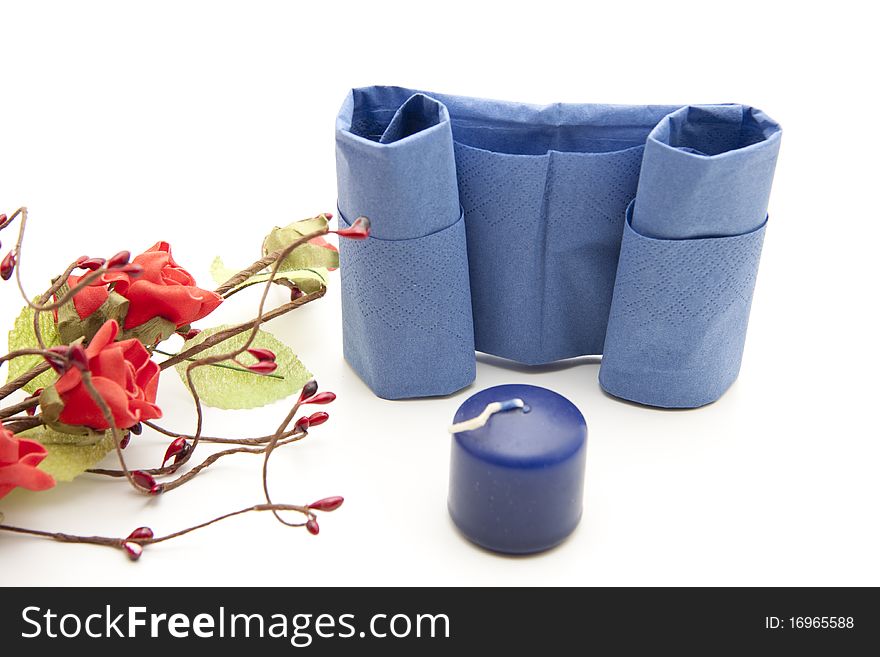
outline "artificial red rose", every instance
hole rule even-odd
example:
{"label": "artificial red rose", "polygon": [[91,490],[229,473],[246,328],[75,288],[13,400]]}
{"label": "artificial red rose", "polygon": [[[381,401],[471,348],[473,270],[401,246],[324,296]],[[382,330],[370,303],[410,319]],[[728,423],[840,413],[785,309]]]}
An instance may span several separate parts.
{"label": "artificial red rose", "polygon": [[45,447],[38,442],[18,437],[4,427],[0,421],[0,499],[17,487],[21,487],[33,491],[39,491],[51,488],[55,485],[54,479],[47,473],[37,468],[38,464],[43,461],[47,454]]}
{"label": "artificial red rose", "polygon": [[[179,328],[204,317],[214,310],[222,301],[222,297],[213,292],[199,288],[191,275],[176,263],[171,254],[170,245],[166,242],[159,242],[131,261],[143,267],[143,272],[138,278],[131,278],[127,273],[116,271],[108,272],[93,284],[74,295],[74,305],[78,315],[84,319],[96,311],[108,299],[110,283],[114,284],[113,291],[130,301],[124,324],[125,329],[135,328],[156,317],[161,317],[173,323]],[[67,282],[71,288],[81,279],[72,275]]]}
{"label": "artificial red rose", "polygon": [[[155,404],[160,370],[143,345],[136,338],[114,342],[119,332],[119,325],[113,319],[103,324],[85,349],[93,385],[109,407],[118,429],[127,429],[142,421],[161,417],[161,411]],[[109,429],[109,424],[82,381],[82,373],[75,367],[71,367],[53,386],[64,405],[57,420],[64,424],[85,426],[99,431]]]}

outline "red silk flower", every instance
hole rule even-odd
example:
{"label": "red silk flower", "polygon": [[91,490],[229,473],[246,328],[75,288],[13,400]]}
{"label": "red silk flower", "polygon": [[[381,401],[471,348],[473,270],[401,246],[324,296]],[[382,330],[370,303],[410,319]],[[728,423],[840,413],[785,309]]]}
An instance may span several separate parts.
{"label": "red silk flower", "polygon": [[[161,417],[161,410],[155,404],[160,370],[143,345],[136,338],[114,342],[119,332],[119,325],[111,319],[101,327],[85,349],[94,386],[108,405],[118,429],[129,428],[142,421]],[[107,430],[109,426],[100,409],[83,383],[81,373],[76,367],[72,367],[58,379],[54,386],[64,405],[58,419],[64,424],[85,426],[97,430]]]}
{"label": "red silk flower", "polygon": [[44,446],[35,441],[19,438],[10,431],[4,428],[0,421],[0,498],[4,497],[16,487],[20,487],[34,491],[39,491],[51,488],[55,485],[55,481],[49,474],[38,469],[37,465],[46,457],[47,452]]}
{"label": "red silk flower", "polygon": [[[173,323],[179,328],[204,317],[214,310],[222,301],[221,297],[213,292],[199,288],[194,278],[173,260],[169,243],[161,241],[131,261],[143,267],[143,275],[133,279],[126,273],[115,271],[108,272],[92,285],[77,293],[73,300],[78,316],[84,319],[96,311],[109,296],[108,284],[115,283],[113,290],[130,301],[124,324],[124,329],[132,329],[155,317],[161,317]],[[68,282],[70,287],[74,286],[81,277],[71,276]]]}

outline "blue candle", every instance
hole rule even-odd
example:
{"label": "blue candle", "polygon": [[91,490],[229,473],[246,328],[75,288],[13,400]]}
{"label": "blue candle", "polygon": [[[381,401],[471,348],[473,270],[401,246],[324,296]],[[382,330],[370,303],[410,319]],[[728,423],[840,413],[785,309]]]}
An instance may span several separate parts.
{"label": "blue candle", "polygon": [[485,548],[503,553],[522,554],[545,550],[562,542],[576,527],[582,514],[587,427],[581,412],[565,397],[544,388],[528,385],[502,385],[483,390],[468,398],[460,407],[454,417],[448,508],[453,521],[467,538]]}

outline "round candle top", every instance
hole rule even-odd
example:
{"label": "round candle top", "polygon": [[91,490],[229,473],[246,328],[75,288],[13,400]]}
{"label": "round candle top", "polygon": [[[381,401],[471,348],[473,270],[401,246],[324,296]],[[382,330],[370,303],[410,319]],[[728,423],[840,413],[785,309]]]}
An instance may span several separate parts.
{"label": "round candle top", "polygon": [[523,554],[546,550],[560,543],[576,528],[582,514],[587,428],[583,416],[571,402],[555,392],[531,385],[501,385],[478,392],[463,403],[455,415],[451,453],[448,510],[455,524],[468,539],[486,548],[504,553]]}
{"label": "round candle top", "polygon": [[455,414],[454,422],[458,423],[480,415],[489,403],[520,399],[526,404],[525,408],[494,413],[483,427],[454,434],[459,446],[478,459],[500,465],[541,468],[566,460],[583,447],[586,435],[586,423],[581,413],[568,399],[548,389],[529,385],[509,384],[485,389],[466,400]]}

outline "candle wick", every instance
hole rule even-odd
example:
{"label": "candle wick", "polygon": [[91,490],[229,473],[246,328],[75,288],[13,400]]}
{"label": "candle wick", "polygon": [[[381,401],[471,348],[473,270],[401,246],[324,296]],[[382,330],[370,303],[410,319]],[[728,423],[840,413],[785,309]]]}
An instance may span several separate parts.
{"label": "candle wick", "polygon": [[455,424],[449,427],[449,432],[454,434],[466,431],[471,431],[482,427],[486,425],[491,417],[496,413],[508,411],[516,409],[521,409],[524,413],[528,413],[531,409],[522,399],[517,398],[499,402],[493,402],[487,405],[481,413],[475,417]]}

